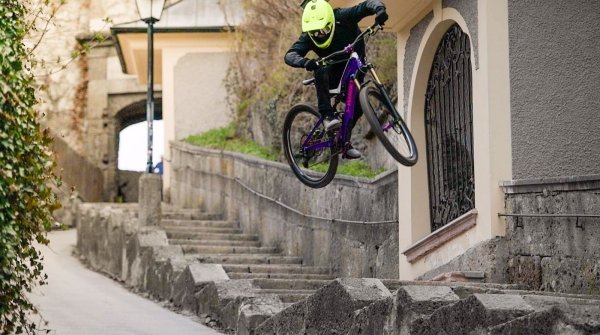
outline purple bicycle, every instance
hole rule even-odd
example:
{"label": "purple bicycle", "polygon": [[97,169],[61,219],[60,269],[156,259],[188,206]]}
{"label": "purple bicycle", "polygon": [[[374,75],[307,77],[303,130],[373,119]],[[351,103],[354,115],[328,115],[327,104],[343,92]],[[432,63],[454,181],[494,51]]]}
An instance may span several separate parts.
{"label": "purple bicycle", "polygon": [[[329,91],[335,99],[334,109],[340,102],[345,102],[344,111],[337,114],[342,117],[342,126],[336,130],[326,131],[323,118],[312,105],[303,103],[293,106],[286,116],[283,128],[283,143],[285,155],[292,170],[301,182],[312,188],[320,188],[329,184],[336,174],[340,153],[343,159],[350,145],[350,125],[353,120],[356,94],[373,132],[393,158],[407,167],[416,164],[418,157],[417,149],[413,138],[405,122],[396,109],[383,85],[378,78],[372,63],[363,64],[354,47],[358,42],[378,32],[382,27],[376,24],[361,33],[354,42],[342,50],[318,60],[319,65],[328,65],[339,61],[332,61],[335,57],[346,54],[350,56],[348,60],[338,89]],[[358,79],[368,72],[372,79],[362,82]],[[303,81],[304,85],[313,85],[315,78]]]}

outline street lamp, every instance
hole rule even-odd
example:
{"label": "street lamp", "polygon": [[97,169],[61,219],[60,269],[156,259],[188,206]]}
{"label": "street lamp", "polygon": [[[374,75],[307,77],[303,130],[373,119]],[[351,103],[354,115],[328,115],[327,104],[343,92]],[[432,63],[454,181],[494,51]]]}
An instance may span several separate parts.
{"label": "street lamp", "polygon": [[165,0],[136,0],[137,7],[140,18],[143,21],[148,24],[148,85],[147,94],[146,115],[148,126],[148,145],[147,172],[152,173],[153,164],[152,162],[153,120],[154,116],[153,73],[153,67],[154,63],[153,56],[153,25],[160,20],[164,8]]}

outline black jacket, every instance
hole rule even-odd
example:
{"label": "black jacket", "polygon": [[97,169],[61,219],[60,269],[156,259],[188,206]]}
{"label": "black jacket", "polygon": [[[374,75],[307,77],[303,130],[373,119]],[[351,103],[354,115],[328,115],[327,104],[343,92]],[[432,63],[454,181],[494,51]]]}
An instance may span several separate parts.
{"label": "black jacket", "polygon": [[[307,33],[302,33],[297,41],[291,47],[287,52],[284,59],[287,64],[293,67],[303,68],[308,60],[304,58],[308,52],[312,50],[320,57],[324,57],[334,52],[341,50],[354,41],[361,31],[357,24],[365,17],[376,14],[380,10],[385,8],[384,4],[378,0],[367,0],[360,4],[349,8],[338,8],[334,9],[334,14],[336,22],[334,36],[330,46],[324,49],[318,48],[309,37]],[[356,45],[355,50],[362,59],[365,54],[365,47],[363,41]]]}

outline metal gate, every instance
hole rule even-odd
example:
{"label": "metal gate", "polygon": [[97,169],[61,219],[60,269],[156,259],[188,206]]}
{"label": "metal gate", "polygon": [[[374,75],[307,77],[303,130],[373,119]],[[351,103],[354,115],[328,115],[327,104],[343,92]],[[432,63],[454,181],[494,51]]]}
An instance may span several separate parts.
{"label": "metal gate", "polygon": [[437,49],[429,79],[426,97],[425,114],[431,223],[432,232],[442,227],[475,207],[472,120],[472,70],[470,56],[471,52],[469,38],[456,23],[445,34]]}

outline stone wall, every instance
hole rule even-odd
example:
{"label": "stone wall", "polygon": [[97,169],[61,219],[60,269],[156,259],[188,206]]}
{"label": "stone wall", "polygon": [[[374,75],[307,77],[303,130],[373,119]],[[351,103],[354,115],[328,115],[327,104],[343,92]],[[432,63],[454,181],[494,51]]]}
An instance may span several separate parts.
{"label": "stone wall", "polygon": [[[507,218],[507,237],[509,254],[508,267],[508,281],[518,283],[526,283],[534,289],[539,290],[593,294],[600,294],[600,217],[590,218],[518,218]],[[507,213],[552,215],[553,214],[591,214],[600,215],[600,175],[574,178],[560,178],[540,180],[523,180],[504,183]]]}
{"label": "stone wall", "polygon": [[103,197],[103,177],[102,172],[84,157],[72,149],[65,141],[58,137],[55,137],[53,142],[52,149],[54,153],[58,168],[57,175],[67,184],[75,190],[84,201],[95,202],[102,201]]}
{"label": "stone wall", "polygon": [[[397,221],[397,173],[392,171],[373,180],[339,176],[327,187],[317,190],[306,187],[298,181],[287,165],[254,158],[239,154],[204,149],[179,142],[171,142],[173,173],[171,179],[171,200],[174,206],[189,208],[199,208],[211,212],[224,212],[229,219],[238,220],[246,233],[258,234],[265,245],[279,247],[285,254],[302,256],[307,265],[330,266],[335,276],[398,278],[398,223],[350,223],[338,220],[367,221]],[[308,216],[319,216],[327,219],[316,219]],[[287,206],[296,209],[303,214],[290,210]]]}
{"label": "stone wall", "polygon": [[[484,271],[487,282],[523,284],[534,290],[571,293],[600,295],[600,224],[600,175],[582,177],[521,180],[501,183],[505,193],[506,214],[539,215],[547,217],[506,217],[506,235],[486,241],[470,249],[446,264],[423,275],[418,279],[430,279],[442,273],[454,271]],[[592,215],[597,217],[559,217],[567,214]]]}

